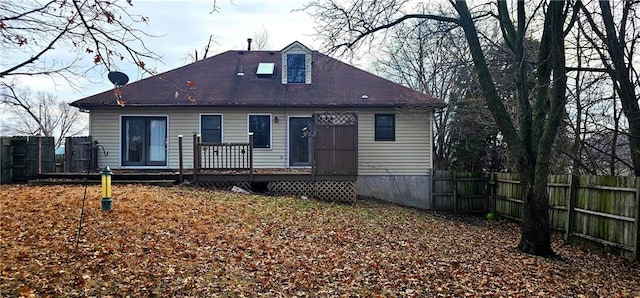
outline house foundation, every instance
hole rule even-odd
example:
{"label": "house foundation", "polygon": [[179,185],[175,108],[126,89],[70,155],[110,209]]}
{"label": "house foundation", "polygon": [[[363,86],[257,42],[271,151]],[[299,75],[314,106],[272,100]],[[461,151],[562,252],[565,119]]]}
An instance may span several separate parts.
{"label": "house foundation", "polygon": [[402,175],[388,175],[384,176],[378,175],[359,175],[357,180],[356,191],[358,195],[362,196],[371,197],[398,204],[427,210],[431,209],[431,176],[427,175]]}

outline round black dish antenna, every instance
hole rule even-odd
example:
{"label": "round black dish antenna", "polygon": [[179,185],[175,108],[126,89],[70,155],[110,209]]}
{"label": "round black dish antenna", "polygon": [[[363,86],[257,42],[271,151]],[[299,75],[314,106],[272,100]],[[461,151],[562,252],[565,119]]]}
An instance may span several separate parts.
{"label": "round black dish antenna", "polygon": [[114,85],[119,86],[123,86],[127,84],[129,80],[129,77],[125,74],[121,72],[117,71],[112,71],[108,73],[108,78]]}

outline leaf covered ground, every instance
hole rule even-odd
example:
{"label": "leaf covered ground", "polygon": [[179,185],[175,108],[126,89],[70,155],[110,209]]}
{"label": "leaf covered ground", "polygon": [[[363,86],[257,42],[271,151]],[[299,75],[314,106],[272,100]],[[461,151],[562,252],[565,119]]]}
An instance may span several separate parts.
{"label": "leaf covered ground", "polygon": [[260,196],[180,187],[118,186],[114,188],[113,212],[101,212],[99,186],[90,186],[87,191],[85,214],[79,245],[75,244],[84,188],[80,186],[3,186],[0,190],[0,267],[1,273],[0,296],[99,296],[298,297],[439,297],[533,297],[640,297],[640,265],[615,256],[590,251],[554,241],[554,249],[562,258],[548,259],[521,254],[513,249],[517,244],[519,229],[517,224],[504,221],[469,217],[453,217],[420,211],[369,200],[360,200],[354,205],[342,205],[297,198]]}

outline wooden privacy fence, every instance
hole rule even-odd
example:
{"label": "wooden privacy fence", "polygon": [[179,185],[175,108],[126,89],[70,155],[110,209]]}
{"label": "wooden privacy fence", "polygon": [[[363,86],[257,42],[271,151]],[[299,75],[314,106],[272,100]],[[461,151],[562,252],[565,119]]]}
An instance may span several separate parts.
{"label": "wooden privacy fence", "polygon": [[358,169],[358,121],[357,114],[352,112],[314,112],[315,134],[313,144],[314,149],[313,158],[313,170],[314,174],[323,175],[357,175]]}
{"label": "wooden privacy fence", "polygon": [[[577,176],[565,175],[550,175],[548,179],[548,184],[550,224],[555,229],[564,231],[565,238],[568,242],[573,238],[585,239],[622,250],[624,255],[631,254],[636,260],[640,260],[640,177]],[[518,220],[522,219],[522,194],[518,174],[492,173],[489,180],[492,208],[498,215]]]}
{"label": "wooden privacy fence", "polygon": [[437,211],[472,213],[485,212],[489,206],[485,192],[486,184],[486,177],[480,173],[461,172],[452,170],[433,170],[432,183],[431,209]]}
{"label": "wooden privacy fence", "polygon": [[12,137],[2,137],[1,142],[2,146],[0,155],[1,157],[1,183],[20,182],[25,182],[30,179],[36,178],[39,173],[50,173],[55,171],[55,145],[53,137],[19,136]]}
{"label": "wooden privacy fence", "polygon": [[64,172],[71,173],[79,173],[96,170],[98,166],[97,159],[98,147],[96,146],[97,142],[93,142],[91,136],[83,136],[81,137],[67,137],[65,140],[64,167]]}

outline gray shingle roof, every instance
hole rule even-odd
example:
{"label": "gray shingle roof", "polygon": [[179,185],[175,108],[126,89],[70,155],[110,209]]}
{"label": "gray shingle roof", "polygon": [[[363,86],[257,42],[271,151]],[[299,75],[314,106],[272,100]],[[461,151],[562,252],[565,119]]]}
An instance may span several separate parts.
{"label": "gray shingle roof", "polygon": [[[262,107],[301,107],[317,108],[338,107],[351,108],[374,107],[419,107],[436,108],[446,106],[442,101],[364,71],[318,52],[312,52],[312,84],[281,84],[282,59],[280,51],[228,51],[121,87],[121,94],[126,106],[143,106],[147,107],[170,106]],[[117,105],[113,89],[72,102],[72,106],[88,109],[100,107]],[[274,74],[270,76],[257,76],[256,70],[259,63],[275,63]],[[236,75],[242,71],[244,76]]]}

